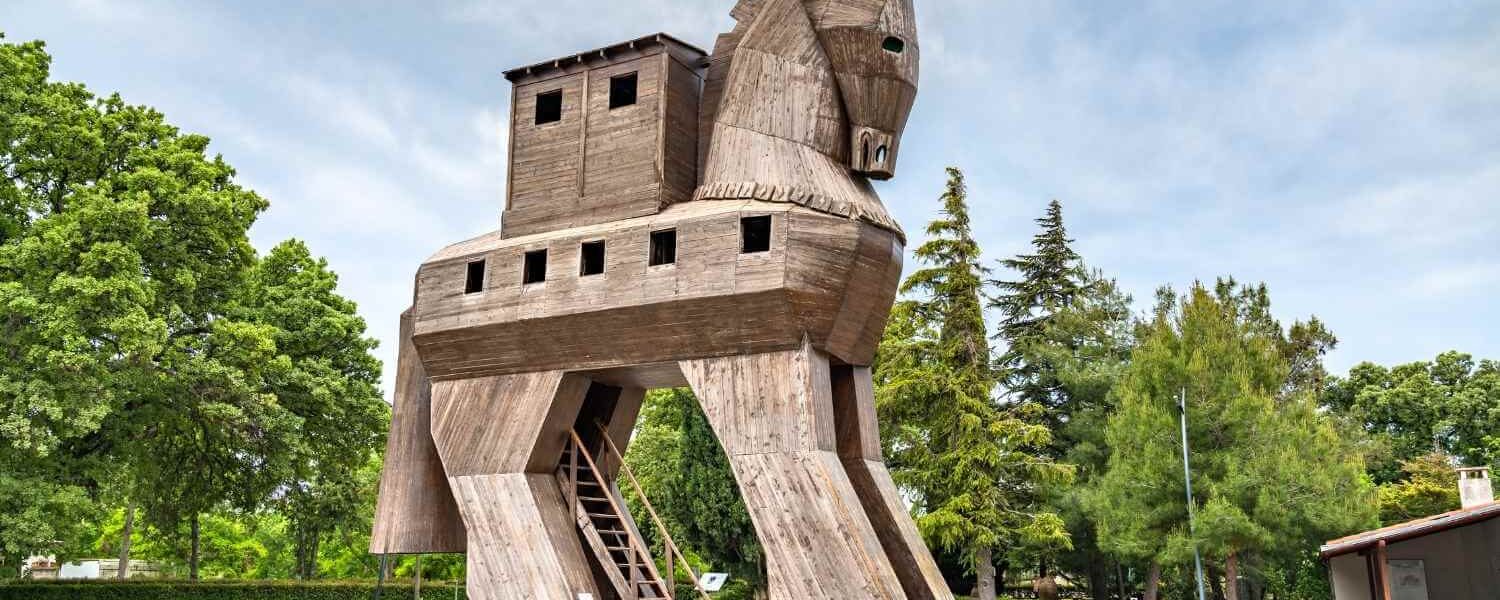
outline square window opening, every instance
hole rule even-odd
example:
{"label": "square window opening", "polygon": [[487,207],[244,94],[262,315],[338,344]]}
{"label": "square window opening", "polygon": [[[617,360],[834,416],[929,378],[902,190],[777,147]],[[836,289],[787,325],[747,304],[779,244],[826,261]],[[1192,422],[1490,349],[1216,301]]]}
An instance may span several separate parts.
{"label": "square window opening", "polygon": [[580,275],[586,276],[602,274],[605,269],[605,241],[582,242],[580,256]]}
{"label": "square window opening", "polygon": [[529,251],[524,254],[523,265],[523,284],[528,284],[537,283],[545,281],[546,276],[547,256],[547,250],[543,249],[541,250]]}
{"label": "square window opening", "polygon": [[769,251],[771,243],[771,226],[772,218],[769,214],[751,217],[742,217],[741,224],[742,253],[753,253]]}
{"label": "square window opening", "polygon": [[538,94],[536,98],[535,117],[535,124],[540,125],[560,121],[562,110],[562,90],[556,90]]}
{"label": "square window opening", "polygon": [[676,235],[675,228],[651,232],[650,239],[649,266],[655,266],[675,263],[676,253]]}
{"label": "square window opening", "polygon": [[486,260],[478,260],[467,263],[464,294],[471,294],[483,291]]}
{"label": "square window opening", "polygon": [[620,75],[610,78],[610,89],[609,108],[612,109],[635,104],[637,100],[637,92],[638,76],[636,72]]}

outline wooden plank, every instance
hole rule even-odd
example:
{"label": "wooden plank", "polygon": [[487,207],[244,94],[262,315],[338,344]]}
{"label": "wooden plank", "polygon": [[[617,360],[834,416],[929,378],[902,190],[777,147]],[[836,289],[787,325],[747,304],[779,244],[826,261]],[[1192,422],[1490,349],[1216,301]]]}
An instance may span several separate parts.
{"label": "wooden plank", "polygon": [[394,403],[384,462],[382,469],[369,552],[381,554],[464,552],[466,539],[465,530],[429,429],[431,402],[431,386],[411,341],[412,317],[410,309],[401,315]]}
{"label": "wooden plank", "polygon": [[806,344],[797,350],[756,355],[683,361],[682,367],[725,451],[766,554],[771,598],[906,598],[904,592],[836,452],[828,357]]}
{"label": "wooden plank", "polygon": [[574,600],[584,593],[599,597],[600,591],[594,580],[568,510],[552,474],[508,473],[451,477],[450,481],[468,529],[467,586],[468,597],[483,600],[519,600],[523,599]]}
{"label": "wooden plank", "polygon": [[907,597],[916,600],[951,600],[955,597],[948,588],[934,559],[926,547],[882,458],[872,379],[869,367],[840,366],[831,369],[833,400],[839,456],[865,514],[869,519]]}

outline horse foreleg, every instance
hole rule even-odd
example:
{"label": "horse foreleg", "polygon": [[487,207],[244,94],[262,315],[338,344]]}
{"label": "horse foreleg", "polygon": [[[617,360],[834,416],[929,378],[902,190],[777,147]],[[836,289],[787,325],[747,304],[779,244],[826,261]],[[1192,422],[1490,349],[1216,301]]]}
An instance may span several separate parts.
{"label": "horse foreleg", "polygon": [[798,350],[685,361],[680,363],[725,451],[766,555],[771,599],[802,600],[816,598],[906,599],[906,595],[836,451],[834,416],[827,356],[805,343]]}
{"label": "horse foreleg", "polygon": [[831,373],[838,453],[863,507],[908,597],[914,600],[953,600],[953,595],[944,581],[936,563],[917,530],[883,460],[875,408],[873,384],[869,367],[833,367]]}

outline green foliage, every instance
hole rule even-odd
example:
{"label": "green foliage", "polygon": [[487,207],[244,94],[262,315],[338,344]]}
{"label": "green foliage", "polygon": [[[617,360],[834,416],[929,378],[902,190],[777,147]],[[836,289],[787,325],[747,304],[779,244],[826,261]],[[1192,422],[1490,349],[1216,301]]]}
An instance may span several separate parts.
{"label": "green foliage", "polygon": [[1060,383],[1047,353],[1037,351],[1035,347],[1046,343],[1044,339],[1057,313],[1072,306],[1088,289],[1088,274],[1083,268],[1081,258],[1071,247],[1063,221],[1061,204],[1055,200],[1049,203],[1046,215],[1036,220],[1042,230],[1032,238],[1033,253],[999,261],[1002,266],[1020,275],[1020,279],[1013,281],[997,280],[992,282],[1001,292],[989,304],[1001,314],[1001,323],[995,335],[1008,346],[996,362],[1009,393],[1021,401],[1038,404],[1054,412],[1062,402],[1059,392]]}
{"label": "green foliage", "polygon": [[[0,501],[4,514],[35,519],[0,533],[0,558],[38,552],[73,552],[68,543],[85,529],[87,502],[141,505],[145,529],[180,539],[185,521],[200,520],[212,542],[217,529],[247,522],[203,517],[225,508],[248,515],[273,505],[289,517],[300,555],[316,557],[318,540],[341,530],[369,527],[354,516],[368,505],[374,479],[355,476],[382,444],[388,411],[376,387],[380,368],[353,304],[335,293],[337,278],[302,243],[289,240],[259,259],[246,232],[268,202],[235,182],[233,168],[208,152],[208,137],[181,132],[149,107],[127,105],[119,96],[97,97],[81,85],[48,81],[50,59],[40,43],[0,44],[0,286],[0,474],[0,486],[21,490]],[[242,542],[207,550],[243,567],[264,550]],[[311,557],[297,570],[312,575]],[[253,540],[252,531],[228,536]]]}
{"label": "green foliage", "polygon": [[[1236,288],[1222,283],[1212,292],[1197,284],[1179,301],[1165,291],[1151,321],[1142,326],[1129,369],[1117,389],[1118,408],[1109,418],[1106,434],[1113,452],[1092,504],[1102,547],[1124,557],[1171,564],[1188,560],[1195,542],[1210,556],[1257,555],[1283,561],[1296,561],[1300,550],[1328,538],[1357,531],[1374,523],[1373,491],[1356,448],[1341,439],[1329,418],[1319,412],[1308,393],[1285,395],[1288,370],[1280,344],[1279,325],[1273,331],[1265,288]],[[1186,390],[1195,500],[1199,501],[1197,539],[1188,536],[1183,500],[1177,395]]]}
{"label": "green foliage", "polygon": [[962,173],[951,168],[941,216],[926,228],[930,238],[914,252],[923,265],[901,285],[908,297],[896,304],[880,347],[875,372],[883,445],[895,479],[914,498],[917,523],[926,538],[941,548],[961,550],[967,562],[987,561],[993,552],[1012,545],[1067,545],[1067,536],[1057,515],[1038,509],[1034,502],[1041,487],[1065,485],[1073,471],[1040,455],[1051,439],[1048,429],[1027,422],[1029,407],[1002,408],[992,395],[995,385],[981,302],[985,270],[971,232]]}
{"label": "green foliage", "polygon": [[1449,350],[1430,361],[1421,361],[1388,368],[1365,362],[1353,367],[1346,378],[1334,381],[1322,397],[1324,405],[1352,420],[1356,426],[1375,438],[1387,449],[1385,456],[1371,469],[1379,482],[1400,480],[1401,463],[1435,451],[1454,456],[1464,465],[1500,465],[1500,390],[1500,362],[1485,360],[1476,363],[1471,355]]}
{"label": "green foliage", "polygon": [[1430,453],[1402,463],[1402,480],[1381,484],[1378,489],[1380,519],[1383,525],[1391,525],[1459,509],[1461,504],[1452,458],[1440,453]]}
{"label": "green foliage", "polygon": [[[702,560],[694,568],[726,571],[752,589],[765,586],[764,556],[727,459],[697,401],[690,389],[653,390],[645,400],[633,439],[626,453],[626,461],[641,484],[642,489],[690,560]],[[640,523],[642,533],[652,545],[661,548],[654,529],[647,523],[643,504],[623,477],[620,483],[630,509]]]}
{"label": "green foliage", "polygon": [[[29,582],[0,584],[0,600],[194,600],[368,600],[373,597],[375,583],[366,581],[314,583],[257,581],[213,581],[132,580],[124,582]],[[448,600],[468,598],[462,586],[450,585],[424,584],[420,595],[425,600]],[[384,597],[395,599],[412,598],[413,590],[409,583],[384,585]]]}

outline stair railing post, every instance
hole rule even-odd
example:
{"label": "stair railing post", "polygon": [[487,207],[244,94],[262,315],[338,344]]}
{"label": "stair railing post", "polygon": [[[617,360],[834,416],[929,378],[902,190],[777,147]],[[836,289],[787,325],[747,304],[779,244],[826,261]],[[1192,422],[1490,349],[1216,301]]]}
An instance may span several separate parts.
{"label": "stair railing post", "polygon": [[570,506],[578,503],[578,461],[579,447],[570,438],[569,443],[571,447],[569,463],[569,482]]}
{"label": "stair railing post", "polygon": [[615,445],[607,430],[601,425],[600,430],[607,449],[619,459],[621,471],[626,475],[635,492],[663,539],[665,549],[671,554],[675,554],[693,580],[694,587],[702,600],[710,600],[710,596],[702,587],[697,575],[693,570],[690,563],[682,556],[670,534],[662,521],[647,498],[629,466],[625,463],[623,455]]}
{"label": "stair railing post", "polygon": [[663,540],[664,547],[667,551],[665,556],[666,568],[664,585],[665,589],[663,591],[667,598],[671,600],[675,597],[675,582],[674,555],[676,551],[675,545],[668,541]]}
{"label": "stair railing post", "polygon": [[630,592],[632,600],[637,600],[639,597],[639,592],[638,569],[636,568],[637,560],[637,549],[635,545],[631,543],[627,552],[627,560],[630,577]]}

